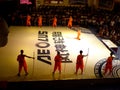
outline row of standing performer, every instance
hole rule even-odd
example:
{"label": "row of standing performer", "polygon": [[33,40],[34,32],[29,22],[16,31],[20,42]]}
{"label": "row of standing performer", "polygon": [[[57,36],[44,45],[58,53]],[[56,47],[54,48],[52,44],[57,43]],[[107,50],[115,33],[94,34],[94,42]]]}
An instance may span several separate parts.
{"label": "row of standing performer", "polygon": [[[24,50],[20,50],[20,54],[17,56],[17,60],[19,64],[19,67],[18,74],[16,75],[20,76],[21,74],[22,68],[24,68],[25,73],[26,77],[28,75],[27,64],[25,60],[25,57],[35,59],[35,57],[28,56],[24,54]],[[84,57],[87,57],[88,56],[88,52],[86,55],[83,55],[83,51],[81,49],[78,55],[77,54],[76,63],[76,69],[75,73],[77,76],[79,68],[81,71],[81,75],[83,75],[85,65],[84,64]],[[54,63],[55,61],[54,66],[54,68],[52,74],[54,75],[57,69],[59,72],[60,75],[61,73],[61,69],[62,71],[61,66],[62,60],[63,58],[60,53],[60,51],[57,51],[57,53],[54,58]],[[104,71],[103,75],[104,74],[105,75],[109,70],[109,74],[111,74],[112,70],[112,61],[114,58],[113,54],[111,51],[110,55],[106,60],[106,65]]]}
{"label": "row of standing performer", "polygon": [[[26,20],[26,26],[31,26],[31,17],[28,13]],[[42,15],[40,15],[37,20],[39,28],[40,27],[42,27]],[[73,20],[72,16],[70,16],[68,22],[67,26],[70,28],[72,27],[72,24]],[[52,22],[52,26],[55,27],[57,26],[57,17],[55,15]]]}

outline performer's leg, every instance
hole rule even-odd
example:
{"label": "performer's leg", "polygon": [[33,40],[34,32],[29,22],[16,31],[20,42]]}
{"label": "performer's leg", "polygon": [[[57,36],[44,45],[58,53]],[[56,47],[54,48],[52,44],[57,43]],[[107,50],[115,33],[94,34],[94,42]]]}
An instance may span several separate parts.
{"label": "performer's leg", "polygon": [[80,66],[81,72],[81,76],[83,73],[83,67],[84,69],[83,65]]}
{"label": "performer's leg", "polygon": [[112,66],[110,66],[109,69],[109,76],[112,72]]}
{"label": "performer's leg", "polygon": [[55,62],[53,73],[54,74],[57,68],[57,64]]}
{"label": "performer's leg", "polygon": [[104,76],[107,72],[109,68],[107,67],[105,67],[104,74]]}
{"label": "performer's leg", "polygon": [[26,74],[24,75],[28,75],[27,66],[26,62],[24,62],[24,70]]}
{"label": "performer's leg", "polygon": [[77,74],[78,73],[79,65],[80,64],[76,64],[76,70],[75,74]]}
{"label": "performer's leg", "polygon": [[19,69],[18,76],[20,76],[22,68],[22,64],[19,64]]}
{"label": "performer's leg", "polygon": [[61,74],[61,64],[59,62],[58,71],[59,69],[59,74]]}

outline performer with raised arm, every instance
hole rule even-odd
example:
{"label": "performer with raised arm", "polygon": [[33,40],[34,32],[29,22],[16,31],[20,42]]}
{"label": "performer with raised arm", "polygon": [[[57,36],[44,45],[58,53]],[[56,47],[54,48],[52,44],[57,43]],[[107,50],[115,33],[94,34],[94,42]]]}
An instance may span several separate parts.
{"label": "performer with raised arm", "polygon": [[17,60],[19,63],[19,71],[17,75],[20,76],[22,68],[23,66],[25,73],[26,77],[28,74],[27,65],[25,59],[25,57],[29,58],[33,58],[34,60],[34,57],[26,56],[28,55],[23,54],[24,52],[24,50],[20,50],[20,54],[17,56]]}
{"label": "performer with raised arm", "polygon": [[85,57],[89,55],[87,54],[88,55],[83,55],[83,51],[81,50],[80,49],[80,53],[77,57],[76,64],[76,70],[75,74],[77,74],[80,67],[81,71],[81,76],[83,73],[84,64],[83,59]]}

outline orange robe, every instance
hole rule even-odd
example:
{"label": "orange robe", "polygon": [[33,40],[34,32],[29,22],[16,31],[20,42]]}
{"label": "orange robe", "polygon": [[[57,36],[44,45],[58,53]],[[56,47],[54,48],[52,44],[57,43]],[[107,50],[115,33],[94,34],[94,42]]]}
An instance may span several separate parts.
{"label": "orange robe", "polygon": [[53,73],[55,73],[55,72],[58,68],[60,74],[61,72],[61,65],[62,57],[60,55],[56,55],[54,59],[55,62],[54,69]]}
{"label": "orange robe", "polygon": [[112,63],[113,57],[111,56],[109,57],[108,58],[106,62],[105,69],[104,75],[105,74],[106,74],[109,69],[111,74],[112,70]]}
{"label": "orange robe", "polygon": [[81,55],[79,55],[77,56],[76,69],[76,74],[77,74],[79,67],[81,70],[81,75],[83,72],[83,66],[84,68],[83,57],[85,56]]}
{"label": "orange robe", "polygon": [[73,19],[70,15],[70,17],[68,21],[68,25],[67,25],[70,29],[72,27],[72,23]]}
{"label": "orange robe", "polygon": [[81,30],[78,30],[77,37],[76,39],[80,40]]}
{"label": "orange robe", "polygon": [[31,16],[29,15],[27,15],[26,24],[26,26],[31,26]]}
{"label": "orange robe", "polygon": [[18,55],[17,60],[19,63],[19,75],[21,72],[23,66],[25,73],[29,73],[27,71],[27,65],[25,59],[25,55],[20,55],[22,54]]}
{"label": "orange robe", "polygon": [[55,16],[53,19],[53,25],[51,26],[56,27],[57,25],[57,18]]}
{"label": "orange robe", "polygon": [[38,19],[38,26],[41,27],[42,25],[42,16],[39,16]]}

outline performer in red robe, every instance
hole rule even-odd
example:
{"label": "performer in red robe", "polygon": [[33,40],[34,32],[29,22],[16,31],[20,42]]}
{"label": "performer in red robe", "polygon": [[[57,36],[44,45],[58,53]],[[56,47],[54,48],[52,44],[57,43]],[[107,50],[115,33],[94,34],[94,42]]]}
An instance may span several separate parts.
{"label": "performer in red robe", "polygon": [[41,14],[38,18],[38,26],[41,27],[42,25],[42,18]]}
{"label": "performer in red robe", "polygon": [[55,73],[57,69],[59,70],[59,74],[61,74],[61,66],[62,56],[61,56],[59,51],[57,51],[57,54],[54,59],[55,63],[54,66],[53,75]]}
{"label": "performer in red robe", "polygon": [[34,60],[34,57],[31,57],[23,54],[24,52],[24,50],[20,50],[20,54],[17,56],[17,60],[19,63],[19,69],[18,76],[20,76],[22,68],[23,66],[25,73],[25,75],[28,75],[27,66],[25,59],[25,57],[29,58],[33,58]]}
{"label": "performer in red robe", "polygon": [[68,25],[67,25],[70,29],[72,26],[73,19],[72,16],[70,16],[68,21]]}
{"label": "performer in red robe", "polygon": [[113,53],[111,52],[109,57],[107,58],[105,67],[104,76],[109,70],[109,74],[111,74],[112,70],[112,61],[114,57],[113,58]]}
{"label": "performer in red robe", "polygon": [[26,26],[31,26],[31,16],[28,14],[26,18]]}
{"label": "performer in red robe", "polygon": [[81,71],[81,74],[83,74],[84,63],[83,60],[84,56],[85,57],[89,55],[85,55],[81,54],[84,52],[81,50],[80,49],[80,53],[77,57],[76,64],[76,70],[75,74],[77,74],[80,67]]}
{"label": "performer in red robe", "polygon": [[54,16],[53,21],[53,22],[52,26],[55,27],[57,26],[57,20],[56,16]]}
{"label": "performer in red robe", "polygon": [[76,39],[80,40],[81,30],[78,30]]}

